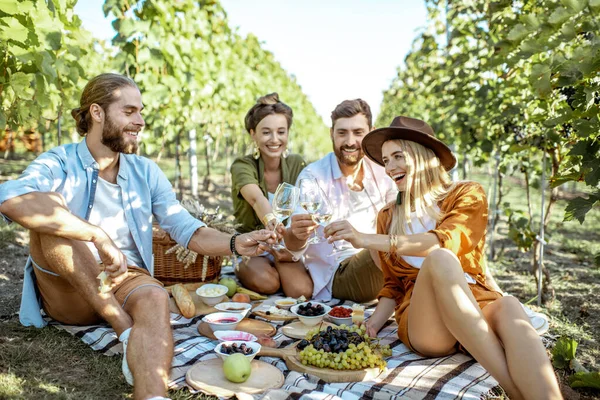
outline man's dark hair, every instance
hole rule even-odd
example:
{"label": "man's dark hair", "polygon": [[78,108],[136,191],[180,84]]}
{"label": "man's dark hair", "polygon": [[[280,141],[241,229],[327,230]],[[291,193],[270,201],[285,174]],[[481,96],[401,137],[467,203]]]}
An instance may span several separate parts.
{"label": "man's dark hair", "polygon": [[364,100],[360,99],[356,99],[352,100],[346,100],[336,106],[336,107],[331,114],[332,126],[333,129],[337,120],[341,118],[350,118],[356,115],[361,114],[365,115],[367,120],[369,129],[373,128],[372,127],[372,115],[370,107]]}
{"label": "man's dark hair", "polygon": [[91,126],[91,115],[89,111],[92,104],[97,104],[106,112],[107,107],[115,101],[114,92],[118,89],[127,86],[133,87],[139,89],[133,80],[123,75],[111,73],[105,73],[92,78],[86,85],[82,93],[80,100],[80,106],[72,110],[71,113],[76,122],[76,128],[80,136],[85,136],[88,132]]}

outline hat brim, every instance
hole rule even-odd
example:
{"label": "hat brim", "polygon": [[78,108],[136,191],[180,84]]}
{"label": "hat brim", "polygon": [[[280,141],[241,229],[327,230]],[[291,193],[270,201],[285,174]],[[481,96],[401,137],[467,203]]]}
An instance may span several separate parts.
{"label": "hat brim", "polygon": [[399,127],[383,127],[370,132],[363,138],[362,143],[363,151],[367,157],[379,165],[383,166],[382,153],[382,146],[386,141],[398,139],[412,141],[423,145],[431,149],[439,159],[444,168],[448,171],[454,168],[457,162],[456,158],[448,146],[441,141],[432,136],[426,134],[409,128]]}

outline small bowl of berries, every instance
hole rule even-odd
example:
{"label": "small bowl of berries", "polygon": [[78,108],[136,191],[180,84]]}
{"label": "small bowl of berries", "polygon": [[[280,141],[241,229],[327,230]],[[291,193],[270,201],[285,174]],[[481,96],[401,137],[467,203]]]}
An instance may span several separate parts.
{"label": "small bowl of berries", "polygon": [[243,354],[251,362],[259,352],[261,348],[260,344],[256,342],[242,341],[224,341],[217,345],[214,350],[219,356],[223,361],[232,354],[239,353]]}
{"label": "small bowl of berries", "polygon": [[342,306],[335,306],[328,312],[328,316],[331,321],[337,325],[341,325],[352,326],[352,308],[348,306]]}
{"label": "small bowl of berries", "polygon": [[314,302],[304,302],[291,307],[290,310],[294,315],[298,316],[300,320],[304,325],[309,326],[314,326],[318,324],[323,320],[325,316],[332,308],[322,303]]}

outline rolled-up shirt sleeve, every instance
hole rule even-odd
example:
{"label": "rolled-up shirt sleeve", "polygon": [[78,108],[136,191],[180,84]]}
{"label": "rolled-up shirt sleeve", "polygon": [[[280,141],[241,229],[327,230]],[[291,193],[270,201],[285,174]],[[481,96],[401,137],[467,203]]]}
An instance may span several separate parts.
{"label": "rolled-up shirt sleeve", "polygon": [[154,170],[152,175],[151,190],[152,212],[161,227],[179,244],[187,248],[188,244],[194,234],[199,228],[207,226],[203,222],[193,217],[178,201],[171,185],[167,178],[157,165],[153,165]]}
{"label": "rolled-up shirt sleeve", "polygon": [[[58,148],[41,155],[30,164],[18,178],[6,182],[0,185],[0,205],[8,200],[33,192],[48,192],[55,191],[63,184],[66,174],[64,170],[64,162],[60,152],[62,148]],[[13,222],[7,216],[0,214],[7,223]]]}
{"label": "rolled-up shirt sleeve", "polygon": [[259,185],[258,174],[255,166],[250,164],[246,159],[241,158],[235,160],[230,169],[232,177],[233,185],[233,189],[239,198],[243,198],[241,193],[241,189],[245,186],[249,184],[254,184]]}
{"label": "rolled-up shirt sleeve", "polygon": [[441,247],[445,248],[460,256],[470,253],[479,243],[485,234],[487,225],[488,211],[487,200],[485,192],[481,185],[473,182],[466,185],[460,189],[461,193],[457,195],[456,199],[445,213],[437,228],[429,231],[437,236]]}

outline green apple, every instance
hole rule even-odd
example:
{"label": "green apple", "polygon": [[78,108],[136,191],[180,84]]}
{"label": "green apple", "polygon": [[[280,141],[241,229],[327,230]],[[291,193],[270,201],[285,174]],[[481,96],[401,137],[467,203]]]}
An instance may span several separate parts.
{"label": "green apple", "polygon": [[240,353],[234,353],[226,358],[223,364],[223,370],[226,378],[230,381],[236,383],[241,383],[246,381],[250,377],[252,368],[250,360],[247,357]]}
{"label": "green apple", "polygon": [[237,288],[237,284],[235,280],[231,278],[222,278],[219,282],[219,284],[226,286],[228,289],[227,296],[231,298],[236,292]]}

